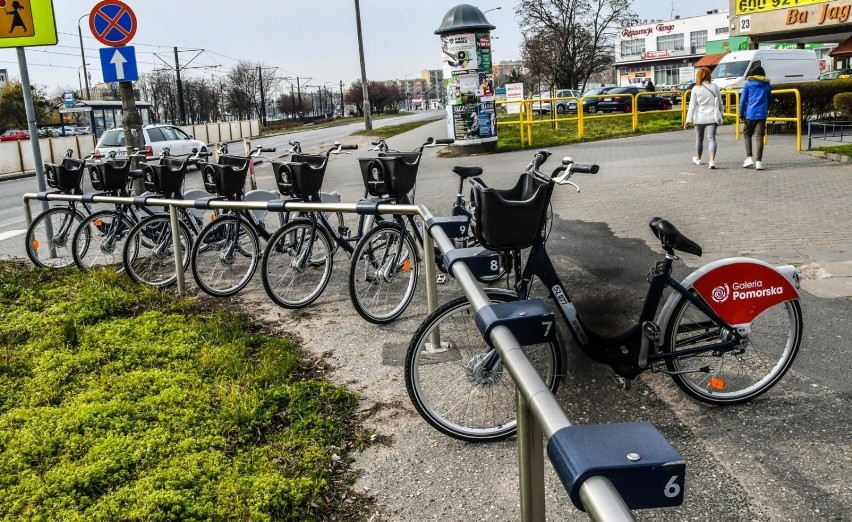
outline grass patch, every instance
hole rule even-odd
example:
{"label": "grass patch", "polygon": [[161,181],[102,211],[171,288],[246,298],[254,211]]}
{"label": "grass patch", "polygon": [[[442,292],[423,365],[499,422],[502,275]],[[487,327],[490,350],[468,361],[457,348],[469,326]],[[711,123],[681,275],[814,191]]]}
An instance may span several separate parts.
{"label": "grass patch", "polygon": [[[580,142],[593,141],[637,134],[655,133],[682,130],[681,115],[680,110],[661,113],[639,114],[639,129],[634,133],[632,127],[632,115],[608,115],[601,117],[584,117],[584,138],[577,138],[577,123],[571,115],[557,115],[555,128],[549,115],[542,116],[534,115],[532,120],[536,122],[532,127],[532,147],[550,147]],[[523,149],[520,140],[519,125],[499,125],[497,152],[503,152]],[[497,122],[515,123],[518,121],[516,116],[501,116]]]}
{"label": "grass patch", "polygon": [[[348,117],[342,118],[338,117],[334,119],[322,120],[311,123],[301,124],[297,122],[291,122],[287,121],[279,122],[275,122],[261,128],[261,136],[265,136],[292,133],[301,131],[341,126],[356,123],[364,123],[363,117]],[[397,114],[373,114],[371,118],[373,121],[402,116],[406,113],[399,113]]]}
{"label": "grass patch", "polygon": [[830,153],[839,154],[852,157],[852,143],[847,145],[841,145],[822,147],[816,147],[809,150],[816,151],[821,151],[826,153]]}
{"label": "grass patch", "polygon": [[247,521],[345,519],[364,506],[364,498],[350,504],[352,478],[346,464],[348,451],[363,444],[367,436],[355,423],[358,395],[311,377],[316,371],[289,340],[267,335],[245,315],[216,310],[204,311],[193,301],[131,283],[126,277],[111,272],[47,271],[0,260],[0,499],[0,520],[168,521],[221,520]]}
{"label": "grass patch", "polygon": [[419,120],[421,121],[409,122],[398,125],[392,125],[375,128],[371,131],[361,130],[355,132],[351,135],[375,136],[380,139],[387,139],[395,136],[415,129],[434,122],[435,120]]}

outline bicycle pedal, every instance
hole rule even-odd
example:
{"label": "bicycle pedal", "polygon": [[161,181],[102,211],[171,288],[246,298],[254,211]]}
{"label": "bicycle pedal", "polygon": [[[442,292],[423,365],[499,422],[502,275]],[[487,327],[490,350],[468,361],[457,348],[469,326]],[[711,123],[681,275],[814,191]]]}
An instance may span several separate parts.
{"label": "bicycle pedal", "polygon": [[436,277],[436,283],[439,284],[446,284],[448,280],[448,278],[446,274],[438,274]]}
{"label": "bicycle pedal", "polygon": [[610,377],[613,384],[621,391],[629,391],[632,387],[633,379],[628,378],[616,373],[612,373]]}

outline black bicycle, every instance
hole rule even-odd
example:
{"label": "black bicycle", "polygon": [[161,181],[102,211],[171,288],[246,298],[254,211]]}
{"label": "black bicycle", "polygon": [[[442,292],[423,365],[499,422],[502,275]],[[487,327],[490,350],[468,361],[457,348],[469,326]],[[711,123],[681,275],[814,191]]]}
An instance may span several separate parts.
{"label": "black bicycle", "polygon": [[[34,218],[27,229],[25,237],[25,249],[28,257],[35,266],[59,268],[71,265],[75,262],[71,251],[72,236],[79,224],[94,211],[88,202],[69,201],[48,209]],[[57,189],[55,193],[73,195],[83,195],[82,181],[86,166],[86,162],[91,156],[81,159],[74,159],[72,150],[68,148],[60,164],[44,163],[47,185],[52,188]]]}
{"label": "black bicycle", "polygon": [[[802,336],[802,316],[798,298],[798,273],[793,266],[774,267],[756,259],[732,258],[711,262],[678,283],[671,275],[677,251],[700,256],[703,250],[664,219],[652,218],[650,228],[661,242],[665,255],[648,274],[650,286],[637,324],[614,337],[597,334],[583,323],[549,257],[540,231],[546,206],[555,184],[566,184],[573,172],[597,172],[597,166],[577,166],[567,159],[548,177],[539,175],[521,189],[500,190],[487,187],[481,179],[472,179],[479,238],[484,246],[495,251],[511,251],[514,258],[514,291],[485,289],[493,304],[530,298],[531,289],[536,278],[546,288],[583,353],[594,360],[611,366],[622,387],[646,370],[668,374],[683,391],[698,401],[716,405],[736,404],[753,399],[773,387],[789,369],[798,353]],[[501,440],[515,433],[515,386],[495,350],[487,345],[474,322],[474,312],[466,298],[455,299],[438,308],[420,325],[409,346],[405,363],[405,381],[410,398],[423,418],[441,432],[469,442]],[[565,354],[551,323],[541,323],[541,331],[524,351],[553,391],[557,388],[565,366]],[[521,266],[520,248],[531,247],[525,265]],[[665,291],[669,290],[669,298],[658,312]]]}

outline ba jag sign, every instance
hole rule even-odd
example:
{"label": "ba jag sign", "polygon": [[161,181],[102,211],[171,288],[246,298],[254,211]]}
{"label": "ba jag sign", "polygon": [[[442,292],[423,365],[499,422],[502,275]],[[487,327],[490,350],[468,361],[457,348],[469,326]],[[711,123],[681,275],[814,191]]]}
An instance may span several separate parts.
{"label": "ba jag sign", "polygon": [[58,41],[52,0],[0,0],[0,48],[26,47],[50,45],[56,45]]}

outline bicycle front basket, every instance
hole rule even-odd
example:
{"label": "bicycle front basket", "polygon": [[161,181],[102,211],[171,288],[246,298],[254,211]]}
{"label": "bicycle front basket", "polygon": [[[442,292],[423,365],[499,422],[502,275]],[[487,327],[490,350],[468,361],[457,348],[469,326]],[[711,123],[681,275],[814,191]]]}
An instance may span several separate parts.
{"label": "bicycle front basket", "polygon": [[552,188],[551,183],[524,173],[512,189],[495,189],[487,187],[479,177],[471,180],[472,189],[471,199],[474,204],[475,232],[480,243],[488,249],[500,251],[528,248],[541,238],[541,230],[545,220],[547,206]]}
{"label": "bicycle front basket", "polygon": [[379,197],[386,195],[393,197],[401,196],[411,191],[414,187],[421,154],[407,153],[390,155],[381,155],[375,158],[359,158],[362,176],[367,192],[372,196]]}
{"label": "bicycle front basket", "polygon": [[[236,157],[220,156],[220,164],[209,163],[204,170],[204,185],[207,192],[226,196],[231,195],[237,195],[243,192],[244,187],[249,168],[249,162],[252,158],[241,158],[242,162],[235,166],[231,166],[236,162]],[[226,157],[224,161],[231,164],[221,164]]]}
{"label": "bicycle front basket", "polygon": [[148,165],[144,170],[144,181],[146,190],[166,195],[180,193],[187,168],[187,162],[174,158],[164,158],[159,165]]}
{"label": "bicycle front basket", "polygon": [[81,190],[81,184],[85,165],[85,161],[69,158],[64,158],[61,164],[55,164],[45,163],[45,167],[47,183],[50,187],[58,189],[64,192],[72,192]]}
{"label": "bicycle front basket", "polygon": [[303,197],[317,194],[321,189],[327,164],[327,156],[321,155],[293,154],[289,162],[273,162],[273,167],[279,192],[283,195]]}
{"label": "bicycle front basket", "polygon": [[109,160],[95,165],[89,169],[92,187],[98,191],[115,191],[126,187],[130,169],[130,160]]}

